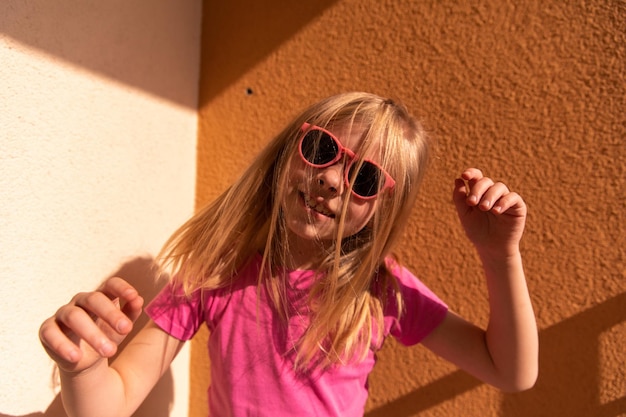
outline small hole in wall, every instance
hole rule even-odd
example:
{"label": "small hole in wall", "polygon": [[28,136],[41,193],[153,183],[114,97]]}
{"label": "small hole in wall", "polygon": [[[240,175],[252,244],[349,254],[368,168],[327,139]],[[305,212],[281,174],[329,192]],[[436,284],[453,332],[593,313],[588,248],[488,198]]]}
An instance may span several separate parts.
{"label": "small hole in wall", "polygon": [[246,91],[246,95],[248,95],[249,96],[253,94],[253,92],[252,88],[247,88]]}

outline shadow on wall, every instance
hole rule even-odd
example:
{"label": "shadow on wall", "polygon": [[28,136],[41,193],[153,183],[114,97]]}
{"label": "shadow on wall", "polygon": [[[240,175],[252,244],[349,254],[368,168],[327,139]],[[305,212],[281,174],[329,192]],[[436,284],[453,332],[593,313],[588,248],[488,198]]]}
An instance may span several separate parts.
{"label": "shadow on wall", "polygon": [[[201,77],[206,81],[201,83],[199,104],[200,108],[209,102],[224,89],[231,85],[278,47],[326,9],[338,1],[336,0],[303,0],[290,2],[287,8],[283,3],[274,1],[230,0],[232,1],[203,1],[203,41]],[[238,22],[237,26],[231,23]]]}
{"label": "shadow on wall", "polygon": [[199,45],[201,4],[200,0],[191,2],[109,0],[105,2],[79,2],[67,0],[31,0],[26,2],[0,1],[0,33],[21,43],[78,66],[192,109],[197,109],[197,83],[198,70],[196,65]]}
{"label": "shadow on wall", "polygon": [[[133,285],[144,298],[146,304],[151,301],[168,280],[168,277],[157,272],[154,259],[147,258],[136,258],[126,263],[111,275],[123,278]],[[174,391],[172,371],[168,369],[144,402],[132,416],[137,417],[168,417],[173,401]],[[47,409],[43,412],[33,413],[19,417],[66,417],[60,395],[57,395]],[[120,352],[130,339],[145,325],[148,320],[147,316],[142,313],[129,336],[120,346]],[[0,417],[18,417],[4,414],[0,412]],[[57,379],[55,368],[53,377],[55,384]]]}
{"label": "shadow on wall", "polygon": [[[620,417],[626,415],[626,392],[615,393],[619,398],[603,399],[603,394],[597,391],[606,384],[602,384],[602,348],[608,348],[601,341],[602,334],[621,324],[626,323],[626,293],[622,293],[586,311],[580,313],[540,332],[540,374],[536,386],[531,390],[517,394],[504,394],[499,417],[550,417],[557,416],[580,417]],[[407,417],[429,409],[472,389],[480,385],[479,381],[461,371],[457,371],[392,402],[366,413],[365,417]],[[624,343],[617,343],[608,347],[617,351],[623,362]],[[617,375],[616,379],[623,381],[624,375]],[[614,388],[623,390],[623,386]]]}
{"label": "shadow on wall", "polygon": [[200,53],[189,40],[189,24],[201,24],[198,14],[202,13],[203,39],[213,39],[203,51],[201,75],[210,81],[202,91],[201,105],[209,101],[221,91],[239,78],[281,44],[337,0],[312,0],[293,2],[286,8],[279,2],[235,0],[227,2],[214,1],[190,2],[110,0],[106,2],[91,2],[32,0],[27,2],[5,1],[0,3],[0,32],[20,42],[76,65],[192,109],[197,109],[197,86],[189,87],[189,80],[198,78],[197,68],[190,68],[189,62]]}

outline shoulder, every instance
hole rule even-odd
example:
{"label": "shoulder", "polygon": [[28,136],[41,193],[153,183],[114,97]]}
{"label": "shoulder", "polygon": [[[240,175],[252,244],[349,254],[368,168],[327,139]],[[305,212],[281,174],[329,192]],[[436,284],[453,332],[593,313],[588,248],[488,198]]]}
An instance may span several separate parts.
{"label": "shoulder", "polygon": [[260,255],[254,255],[244,262],[240,266],[235,273],[228,277],[222,277],[212,283],[206,283],[197,287],[186,290],[182,281],[179,277],[174,276],[167,285],[165,285],[151,304],[160,304],[167,308],[174,308],[178,307],[189,308],[207,308],[215,299],[226,298],[232,293],[255,283],[260,270],[261,260]]}
{"label": "shoulder", "polygon": [[438,299],[438,297],[412,272],[393,258],[389,257],[385,259],[385,270],[386,272],[396,284],[403,295],[411,290],[413,290],[427,297]]}
{"label": "shoulder", "polygon": [[393,318],[393,324],[390,332],[405,345],[410,345],[418,343],[441,323],[448,311],[448,306],[429,288],[408,269],[393,259],[386,259],[385,266],[392,282],[389,286],[390,300],[384,314]]}

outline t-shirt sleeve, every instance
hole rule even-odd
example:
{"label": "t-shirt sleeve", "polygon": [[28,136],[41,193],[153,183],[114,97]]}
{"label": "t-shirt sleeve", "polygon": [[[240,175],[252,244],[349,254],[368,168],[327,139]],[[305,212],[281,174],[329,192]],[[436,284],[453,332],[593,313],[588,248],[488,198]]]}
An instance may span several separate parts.
{"label": "t-shirt sleeve", "polygon": [[407,346],[415,345],[420,342],[436,328],[444,319],[448,310],[448,306],[406,268],[398,266],[394,266],[391,271],[396,278],[403,298],[404,308],[399,315],[396,307],[392,318],[389,333],[393,336],[401,343]]}
{"label": "t-shirt sleeve", "polygon": [[199,329],[203,322],[203,318],[200,291],[196,291],[189,297],[185,295],[180,287],[175,287],[169,282],[149,304],[146,308],[146,313],[159,327],[172,336],[182,341],[186,341],[192,338]]}

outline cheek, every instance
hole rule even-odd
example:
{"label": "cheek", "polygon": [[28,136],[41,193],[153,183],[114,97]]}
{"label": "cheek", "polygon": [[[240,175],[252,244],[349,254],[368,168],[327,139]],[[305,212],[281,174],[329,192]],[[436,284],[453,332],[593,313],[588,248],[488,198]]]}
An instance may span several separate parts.
{"label": "cheek", "polygon": [[349,230],[349,234],[353,234],[359,231],[369,223],[375,212],[377,206],[375,201],[370,201],[358,203],[352,201],[348,211],[346,225]]}
{"label": "cheek", "polygon": [[287,168],[287,172],[288,186],[291,187],[300,183],[304,181],[307,177],[308,173],[307,166],[303,163],[298,155],[294,155],[290,161]]}

